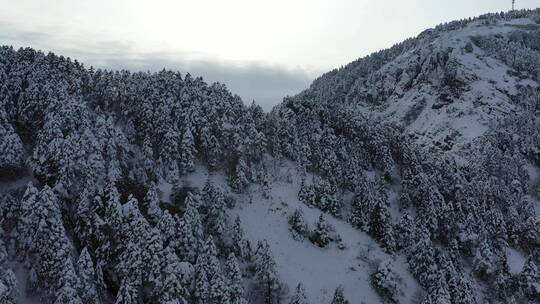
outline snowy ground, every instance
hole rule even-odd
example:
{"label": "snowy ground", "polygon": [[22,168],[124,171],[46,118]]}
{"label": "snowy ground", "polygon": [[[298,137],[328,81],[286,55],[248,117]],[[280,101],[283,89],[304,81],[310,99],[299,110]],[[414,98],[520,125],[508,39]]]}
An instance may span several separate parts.
{"label": "snowy ground", "polygon": [[517,274],[521,272],[526,261],[526,257],[520,252],[512,248],[507,248],[506,250],[507,262],[509,267],[510,273],[515,274]]}

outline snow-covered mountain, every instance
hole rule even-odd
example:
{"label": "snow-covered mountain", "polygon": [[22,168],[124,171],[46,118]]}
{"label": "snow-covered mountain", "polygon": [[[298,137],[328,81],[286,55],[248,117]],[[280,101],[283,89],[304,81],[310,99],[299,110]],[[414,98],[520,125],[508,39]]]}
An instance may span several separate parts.
{"label": "snow-covered mountain", "polygon": [[0,47],[0,303],[235,303],[417,303],[523,303],[540,301],[540,170],[540,10],[491,14],[441,25],[408,40],[321,76],[304,92],[286,99],[268,114],[255,104],[247,106],[221,84],[207,84],[200,78],[169,71],[141,73],[87,69],[77,61],[28,49]]}
{"label": "snow-covered mountain", "polygon": [[359,60],[323,76],[316,80],[310,88],[301,94],[300,98],[312,98],[317,102],[334,102],[348,104],[355,110],[381,121],[391,121],[403,126],[420,144],[446,151],[459,148],[497,125],[503,117],[520,110],[516,106],[516,101],[524,94],[523,90],[538,87],[538,32],[540,28],[536,15],[532,15],[501,18],[493,15],[476,20],[465,20],[439,26],[425,31],[417,37],[404,42],[392,48]]}

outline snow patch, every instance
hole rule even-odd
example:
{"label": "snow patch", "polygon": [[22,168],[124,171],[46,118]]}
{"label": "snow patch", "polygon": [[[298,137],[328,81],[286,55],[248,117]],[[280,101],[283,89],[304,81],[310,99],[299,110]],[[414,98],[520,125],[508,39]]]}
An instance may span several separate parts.
{"label": "snow patch", "polygon": [[513,248],[507,247],[506,251],[507,263],[508,264],[510,273],[515,274],[517,274],[521,272],[526,261],[526,257],[521,253]]}

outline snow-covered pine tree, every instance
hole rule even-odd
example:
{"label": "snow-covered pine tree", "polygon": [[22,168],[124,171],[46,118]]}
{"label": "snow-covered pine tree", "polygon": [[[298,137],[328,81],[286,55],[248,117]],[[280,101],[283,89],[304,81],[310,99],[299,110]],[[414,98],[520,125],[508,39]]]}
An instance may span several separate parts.
{"label": "snow-covered pine tree", "polygon": [[305,290],[301,282],[296,287],[294,293],[291,297],[289,303],[290,304],[308,304],[307,298],[305,294]]}
{"label": "snow-covered pine tree", "polygon": [[389,211],[387,205],[381,200],[376,200],[374,206],[372,206],[372,211],[370,219],[369,232],[379,243],[386,251],[391,252],[395,249],[395,242],[394,233]]}
{"label": "snow-covered pine tree", "polygon": [[401,279],[396,273],[390,260],[382,261],[377,268],[377,270],[372,276],[372,284],[381,296],[389,300],[394,303],[399,302],[398,298],[401,292],[398,285]]}
{"label": "snow-covered pine tree", "polygon": [[235,192],[239,193],[243,192],[246,187],[248,186],[249,182],[249,169],[243,157],[241,157],[238,161],[230,179],[230,183],[231,187]]}
{"label": "snow-covered pine tree", "polygon": [[314,187],[306,184],[305,178],[303,178],[301,182],[300,191],[299,189],[298,198],[299,200],[308,206],[316,206],[317,202],[316,203],[317,200]]}
{"label": "snow-covered pine tree", "polygon": [[475,254],[473,260],[473,270],[480,276],[488,276],[492,275],[495,271],[495,256],[492,251],[492,247],[487,243],[489,242],[485,239],[481,241],[477,249],[476,247]]}
{"label": "snow-covered pine tree", "polygon": [[22,168],[24,165],[24,156],[25,154],[21,139],[15,132],[13,128],[7,120],[6,113],[2,110],[0,110],[0,137],[2,140],[0,143],[0,180],[9,179],[19,175],[22,173]]}
{"label": "snow-covered pine tree", "polygon": [[160,218],[162,212],[159,206],[159,201],[160,203],[158,192],[158,188],[156,183],[152,182],[148,190],[144,199],[142,208],[144,213],[145,211],[148,216],[149,222],[153,224],[156,224]]}
{"label": "snow-covered pine tree", "polygon": [[121,284],[118,292],[116,297],[115,304],[135,304],[139,303],[139,294],[136,286],[135,286],[131,283],[130,283],[128,279],[124,279]]}
{"label": "snow-covered pine tree", "polygon": [[194,295],[198,304],[213,304],[230,303],[230,295],[226,280],[222,272],[219,261],[216,256],[217,252],[212,236],[209,236],[204,245],[203,252],[198,256],[196,266],[195,264],[196,277],[195,290]]}
{"label": "snow-covered pine tree", "polygon": [[178,223],[168,210],[163,210],[163,211],[159,220],[157,223],[156,228],[160,231],[160,235],[162,239],[164,247],[168,246],[172,248],[177,248],[178,244],[177,235],[177,227]]}
{"label": "snow-covered pine tree", "polygon": [[162,240],[159,231],[155,228],[150,228],[148,232],[144,235],[147,237],[143,240],[144,244],[141,260],[143,264],[143,275],[144,273],[143,283],[148,293],[146,296],[152,298],[159,296],[163,281],[162,274],[165,255]]}
{"label": "snow-covered pine tree", "polygon": [[337,190],[336,185],[329,181],[323,178],[317,180],[314,186],[314,190],[316,195],[316,206],[324,212],[327,212],[339,218],[341,217],[342,203],[337,196]]}
{"label": "snow-covered pine tree", "polygon": [[179,147],[180,138],[178,130],[175,128],[170,128],[164,135],[162,141],[160,155],[159,159],[161,163],[164,176],[169,183],[175,183],[178,181],[180,174],[180,169],[178,164],[179,154]]}
{"label": "snow-covered pine tree", "polygon": [[195,144],[193,135],[192,131],[192,127],[188,119],[188,124],[184,127],[184,131],[181,138],[180,155],[179,161],[180,171],[183,174],[189,173],[194,171],[195,167],[194,161],[197,154],[197,152],[195,148]]}
{"label": "snow-covered pine tree", "polygon": [[81,300],[85,303],[92,304],[96,304],[101,303],[100,299],[100,295],[96,281],[96,275],[94,265],[92,259],[90,255],[87,246],[81,252],[78,259],[77,263],[77,267],[79,278],[79,286],[78,288]]}
{"label": "snow-covered pine tree", "polygon": [[242,273],[235,255],[231,252],[228,257],[225,266],[224,272],[226,276],[227,280],[227,285],[229,289],[230,301],[231,304],[248,304],[247,300],[245,300],[244,295],[243,280]]}
{"label": "snow-covered pine tree", "polygon": [[521,287],[528,298],[534,301],[540,299],[540,269],[537,263],[531,254],[527,259],[524,266],[519,279]]}
{"label": "snow-covered pine tree", "polygon": [[426,232],[421,230],[422,232],[419,236],[419,240],[413,245],[408,255],[408,262],[410,270],[418,279],[421,285],[425,287],[430,286],[438,272],[438,268],[435,261],[435,249],[429,237]]}
{"label": "snow-covered pine tree", "polygon": [[17,280],[13,271],[6,266],[8,256],[6,250],[5,245],[1,237],[3,237],[3,232],[0,227],[0,303],[11,304],[16,304],[19,293],[17,284]]}
{"label": "snow-covered pine tree", "polygon": [[350,302],[344,298],[344,290],[342,285],[339,285],[335,290],[333,298],[331,304],[347,304]]}
{"label": "snow-covered pine tree", "polygon": [[231,229],[232,249],[236,256],[241,259],[245,259],[249,258],[251,254],[251,250],[250,246],[248,242],[245,238],[245,234],[243,229],[241,223],[239,216],[237,216]]}
{"label": "snow-covered pine tree", "polygon": [[223,194],[220,190],[215,188],[213,184],[209,180],[203,189],[202,199],[207,207],[206,222],[206,226],[210,234],[220,237],[217,239],[223,239],[223,234],[227,231],[228,227],[228,218],[225,212],[225,199]]}
{"label": "snow-covered pine tree", "polygon": [[351,224],[356,227],[364,231],[369,231],[370,217],[371,211],[374,204],[375,199],[372,191],[373,185],[369,184],[365,182],[361,182],[355,189],[355,195],[351,203],[351,213],[348,219]]}
{"label": "snow-covered pine tree", "polygon": [[[143,260],[145,256],[145,240],[149,239],[150,225],[142,215],[138,207],[138,202],[134,197],[130,196],[127,203],[122,206],[122,213],[123,221],[121,231],[122,242],[119,246],[120,252],[119,262],[116,266],[116,270],[120,277],[127,293],[131,294],[135,289],[137,292],[144,282],[142,277],[146,278],[146,274],[144,270],[145,265]],[[141,294],[135,295],[139,298]]]}
{"label": "snow-covered pine tree", "polygon": [[323,215],[322,213],[319,217],[314,229],[311,234],[309,238],[312,243],[320,247],[325,247],[329,245],[332,240],[330,234],[330,227]]}
{"label": "snow-covered pine tree", "polygon": [[79,286],[77,274],[76,275],[75,270],[71,261],[68,259],[65,263],[61,279],[55,292],[55,297],[54,304],[81,304],[85,303],[79,295],[79,290],[76,288]]}
{"label": "snow-covered pine tree", "polygon": [[404,212],[397,224],[394,225],[394,232],[396,243],[396,249],[399,250],[403,249],[406,250],[412,245],[415,237],[415,230],[414,221],[412,217],[410,216],[408,212]]}
{"label": "snow-covered pine tree", "polygon": [[451,297],[448,290],[448,286],[445,279],[443,274],[439,271],[435,276],[434,280],[431,282],[427,292],[429,293],[425,297],[422,303],[426,304],[430,303],[451,304]]}
{"label": "snow-covered pine tree", "polygon": [[268,304],[276,304],[280,303],[282,290],[282,285],[277,275],[275,262],[272,256],[267,242],[258,242],[257,248],[254,261],[256,270],[255,277],[257,281],[257,288],[262,298],[263,303]]}
{"label": "snow-covered pine tree", "polygon": [[302,209],[298,208],[293,211],[293,212],[289,217],[288,221],[289,225],[289,230],[290,230],[292,234],[294,239],[298,240],[302,240],[308,236],[309,232],[309,230],[304,218],[303,214]]}
{"label": "snow-covered pine tree", "polygon": [[178,251],[182,258],[192,263],[195,263],[199,249],[204,241],[203,238],[203,229],[202,222],[195,200],[191,198],[191,194],[188,194],[186,201],[186,208],[178,225],[179,238],[178,241]]}
{"label": "snow-covered pine tree", "polygon": [[163,269],[161,290],[158,297],[160,303],[177,304],[187,304],[186,300],[190,295],[188,286],[183,286],[181,279],[181,274],[179,270],[180,266],[180,261],[178,257],[170,247],[165,248],[165,256],[164,261],[165,265]]}

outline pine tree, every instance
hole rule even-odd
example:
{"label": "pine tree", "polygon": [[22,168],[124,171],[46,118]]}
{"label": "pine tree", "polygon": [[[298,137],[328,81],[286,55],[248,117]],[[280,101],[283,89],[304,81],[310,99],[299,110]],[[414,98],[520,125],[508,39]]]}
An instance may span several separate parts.
{"label": "pine tree", "polygon": [[7,120],[5,112],[0,109],[0,137],[3,141],[0,141],[0,179],[9,178],[11,174],[18,175],[21,168],[24,164],[24,157],[25,153],[21,140]]}
{"label": "pine tree", "polygon": [[154,152],[151,139],[149,137],[145,137],[142,147],[141,151],[143,156],[142,165],[145,171],[147,176],[151,178],[155,177],[156,173],[155,165]]}
{"label": "pine tree", "polygon": [[227,230],[228,223],[227,222],[227,216],[225,212],[225,199],[222,192],[215,188],[209,184],[208,189],[206,186],[203,190],[203,197],[206,201],[208,208],[207,212],[206,225],[210,234],[217,236],[222,239],[224,234]]}
{"label": "pine tree", "polygon": [[39,204],[38,191],[32,183],[28,183],[26,190],[21,200],[20,217],[17,222],[15,235],[17,236],[18,254],[26,254],[26,252],[31,250],[35,245],[35,241],[37,230],[37,225],[39,222]]}
{"label": "pine tree", "polygon": [[127,280],[126,279],[121,282],[120,288],[117,294],[115,304],[137,304],[139,298],[137,288],[131,283]]}
{"label": "pine tree", "polygon": [[97,288],[96,279],[96,275],[93,262],[86,246],[82,251],[77,262],[77,266],[79,277],[79,292],[81,296],[81,300],[85,303],[94,304],[100,303],[99,298],[99,294]]}
{"label": "pine tree", "polygon": [[330,236],[330,228],[323,215],[321,214],[319,217],[314,230],[311,234],[310,237],[310,241],[320,247],[326,247],[332,240]]}
{"label": "pine tree", "polygon": [[177,233],[177,223],[174,217],[167,210],[163,210],[160,218],[156,226],[160,233],[161,239],[162,237],[164,247],[169,246],[173,248],[178,248]]}
{"label": "pine tree", "polygon": [[247,302],[244,298],[243,280],[241,271],[234,253],[230,253],[225,264],[225,267],[224,271],[227,278],[227,286],[229,287],[230,303],[233,304],[247,304]]}
{"label": "pine tree", "polygon": [[202,148],[201,151],[205,160],[207,164],[211,170],[215,170],[219,166],[220,160],[221,150],[221,146],[215,135],[205,124],[201,130],[201,144]]}
{"label": "pine tree", "polygon": [[231,231],[231,237],[232,241],[233,251],[238,258],[248,258],[250,254],[250,249],[249,244],[245,238],[244,231],[241,225],[240,218],[237,216]]}
{"label": "pine tree", "polygon": [[296,286],[295,293],[294,293],[289,302],[289,304],[307,304],[308,302],[306,297],[304,288],[302,284],[300,283]]}
{"label": "pine tree", "polygon": [[[76,275],[72,262],[70,242],[67,237],[59,208],[58,199],[52,189],[46,185],[39,193],[39,200],[37,205],[34,210],[35,226],[35,244],[33,249],[37,256],[36,270],[37,277],[40,281],[40,286],[52,297],[54,293],[63,292],[71,294],[76,287]],[[54,295],[57,298],[61,295]]]}
{"label": "pine tree", "polygon": [[1,238],[3,233],[0,228],[0,303],[11,304],[17,303],[18,294],[19,294],[17,283],[17,280],[13,271],[5,266],[4,265],[7,261],[7,253],[3,242]]}
{"label": "pine tree", "polygon": [[522,271],[520,275],[520,281],[522,288],[527,296],[532,300],[538,300],[540,297],[540,269],[534,260],[533,256],[529,256],[526,261]]}
{"label": "pine tree", "polygon": [[243,158],[240,158],[237,163],[235,169],[231,178],[231,187],[235,192],[239,193],[243,192],[246,187],[247,187],[249,183],[248,174],[248,168]]}
{"label": "pine tree", "polygon": [[95,212],[95,208],[91,202],[92,198],[88,191],[85,188],[79,197],[79,200],[77,206],[76,215],[77,219],[75,223],[75,233],[79,240],[84,244],[88,244],[96,237],[98,232],[97,225],[99,221],[98,217]]}
{"label": "pine tree", "polygon": [[257,281],[258,288],[265,304],[275,304],[279,303],[282,290],[282,287],[277,275],[275,262],[270,252],[268,243],[258,243],[255,259],[256,271],[255,277]]}
{"label": "pine tree", "polygon": [[490,245],[489,245],[488,241],[484,239],[480,243],[478,247],[475,252],[473,260],[473,268],[476,273],[481,276],[488,276],[494,273],[495,269],[493,264],[495,258]]}
{"label": "pine tree", "polygon": [[181,304],[185,304],[188,302],[184,299],[189,298],[189,290],[183,286],[181,281],[179,269],[180,260],[173,250],[168,247],[165,250],[165,258],[164,260],[165,266],[163,270],[163,274],[162,289],[160,293],[159,298],[160,303]]}
{"label": "pine tree", "polygon": [[84,303],[80,297],[77,289],[78,285],[78,279],[71,261],[65,261],[64,272],[61,280],[59,286],[62,286],[56,291],[55,300],[54,304],[82,304]]}
{"label": "pine tree", "polygon": [[194,171],[194,163],[195,157],[197,153],[195,147],[194,139],[193,137],[191,124],[187,124],[184,131],[182,135],[180,151],[180,170],[182,174],[190,173]]}
{"label": "pine tree", "polygon": [[186,209],[178,225],[179,239],[178,238],[179,253],[183,255],[181,258],[193,263],[196,261],[196,258],[199,251],[200,245],[203,241],[203,231],[202,222],[194,200],[189,195],[186,199]]}
{"label": "pine tree", "polygon": [[317,200],[315,192],[314,187],[309,185],[306,185],[305,180],[306,179],[302,179],[300,189],[298,195],[298,199],[302,202],[308,206],[316,206],[317,204]]}
{"label": "pine tree", "polygon": [[348,304],[349,302],[345,299],[344,295],[343,286],[341,285],[337,287],[334,293],[334,295],[331,304]]}
{"label": "pine tree", "polygon": [[143,211],[144,209],[148,215],[148,217],[150,222],[155,224],[160,219],[162,211],[159,206],[159,198],[157,185],[155,183],[151,183],[150,187],[144,199]]}
{"label": "pine tree", "polygon": [[369,233],[382,245],[380,246],[389,252],[395,250],[395,242],[393,229],[388,208],[381,200],[377,200],[372,212],[370,220],[370,228]]}
{"label": "pine tree", "polygon": [[413,218],[412,218],[407,211],[401,217],[399,221],[394,227],[394,231],[396,243],[396,249],[398,250],[403,249],[407,249],[413,245],[414,236],[415,230]]}
{"label": "pine tree", "polygon": [[414,246],[413,246],[408,254],[408,261],[409,267],[412,273],[419,281],[422,286],[427,287],[434,279],[438,271],[435,260],[435,254],[433,245],[430,239],[425,231],[419,235],[419,239]]}
{"label": "pine tree", "polygon": [[335,185],[325,179],[320,179],[315,184],[315,189],[314,189],[316,196],[316,206],[324,212],[327,212],[339,218],[341,217],[341,213],[342,205],[341,201],[337,198],[337,190]]}
{"label": "pine tree", "polygon": [[177,128],[171,128],[165,133],[161,147],[160,160],[162,164],[165,177],[169,183],[175,183],[179,179],[180,171],[178,164],[179,154],[179,136]]}
{"label": "pine tree", "polygon": [[376,272],[372,276],[372,284],[379,293],[384,297],[395,303],[399,302],[398,301],[398,297],[401,291],[399,290],[398,283],[401,280],[393,268],[391,261],[387,260],[380,263],[378,267]]}
{"label": "pine tree", "polygon": [[449,290],[452,301],[452,303],[461,304],[475,304],[477,303],[471,284],[470,280],[466,277],[462,275],[457,279],[457,283],[455,287],[449,284]]}
{"label": "pine tree", "polygon": [[375,204],[375,197],[372,191],[373,185],[369,184],[365,182],[361,182],[355,190],[355,195],[351,204],[351,214],[349,217],[349,222],[354,226],[364,231],[369,231],[370,225],[370,217],[372,208]]}
{"label": "pine tree", "polygon": [[309,231],[306,223],[304,218],[302,210],[298,207],[289,217],[288,221],[289,225],[289,229],[290,229],[293,235],[293,238],[297,240],[302,240],[306,237],[308,236]]}
{"label": "pine tree", "polygon": [[106,191],[107,198],[106,199],[103,213],[104,213],[103,217],[106,223],[113,231],[122,226],[122,207],[120,201],[120,195],[117,189],[113,184],[109,184],[109,185]]}
{"label": "pine tree", "polygon": [[126,289],[125,292],[132,293],[132,290],[137,290],[143,284],[144,268],[144,257],[145,253],[144,242],[149,238],[150,226],[138,209],[138,203],[136,199],[130,196],[127,203],[122,206],[123,219],[121,235],[122,233],[123,242],[121,245],[120,261],[116,266],[117,271],[122,279]]}
{"label": "pine tree", "polygon": [[162,266],[164,262],[164,250],[162,241],[158,229],[152,228],[146,233],[146,237],[144,240],[144,246],[141,259],[143,264],[143,270],[144,276],[143,283],[146,287],[146,288],[151,290],[151,295],[155,296],[159,294],[162,286]]}
{"label": "pine tree", "polygon": [[428,290],[428,295],[424,299],[423,303],[451,304],[451,299],[450,295],[448,291],[448,286],[441,271],[436,276],[435,280],[431,282],[431,286]]}
{"label": "pine tree", "polygon": [[196,267],[195,265],[196,273],[195,296],[197,300],[197,303],[206,304],[230,303],[230,296],[226,281],[223,275],[216,255],[217,253],[212,237],[210,236],[206,241],[203,249],[203,253],[198,256]]}

